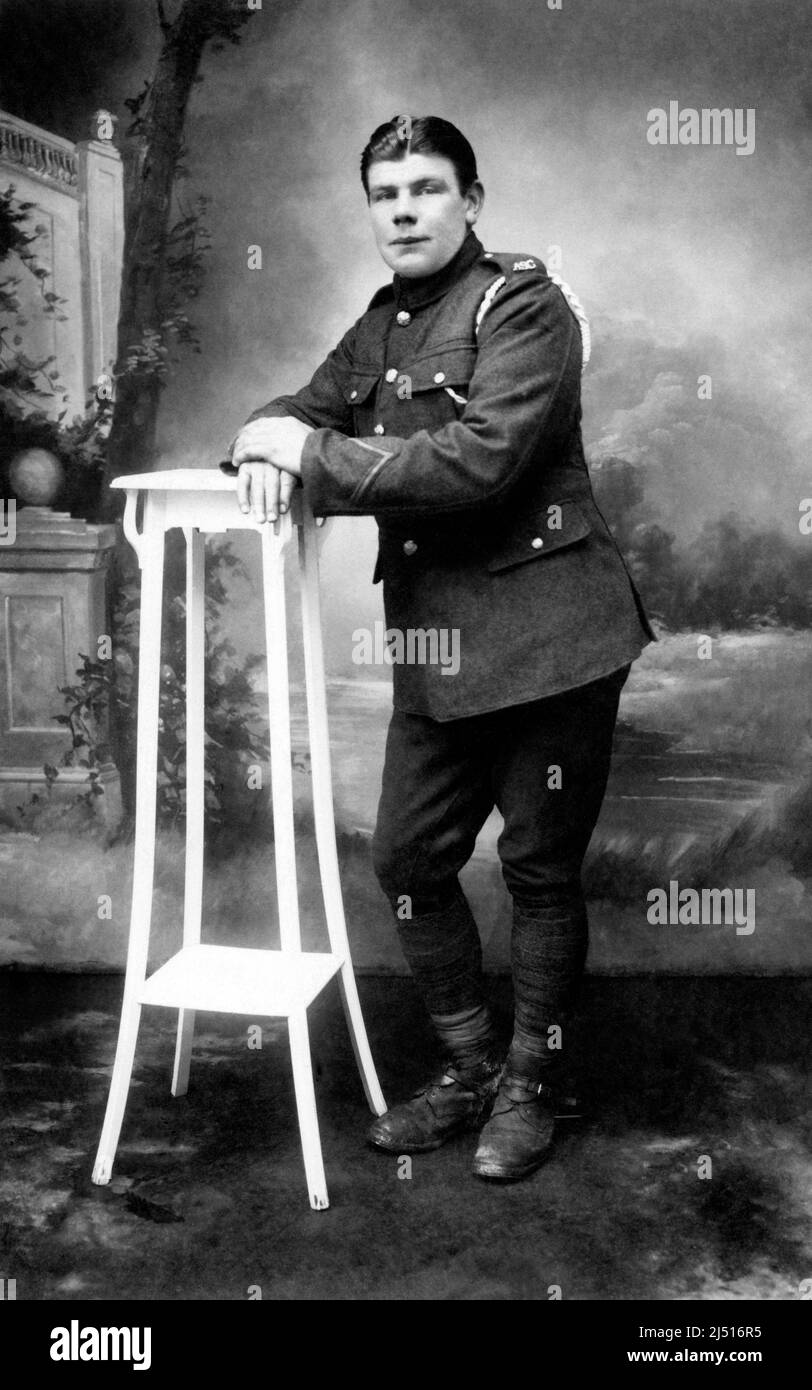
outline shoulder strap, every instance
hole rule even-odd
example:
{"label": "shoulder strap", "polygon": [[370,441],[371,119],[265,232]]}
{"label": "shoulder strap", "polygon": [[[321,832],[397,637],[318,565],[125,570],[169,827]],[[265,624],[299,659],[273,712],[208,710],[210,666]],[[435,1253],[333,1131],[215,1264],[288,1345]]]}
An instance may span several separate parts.
{"label": "shoulder strap", "polygon": [[584,309],[578,298],[569,286],[556,274],[550,274],[541,261],[533,257],[516,255],[512,253],[492,253],[487,257],[495,262],[506,272],[493,280],[486,290],[477,310],[474,330],[478,334],[482,322],[499,292],[507,282],[509,276],[513,278],[514,274],[535,270],[548,278],[560,289],[579,324],[582,342],[582,372],[586,367],[591,357],[591,334],[588,320]]}

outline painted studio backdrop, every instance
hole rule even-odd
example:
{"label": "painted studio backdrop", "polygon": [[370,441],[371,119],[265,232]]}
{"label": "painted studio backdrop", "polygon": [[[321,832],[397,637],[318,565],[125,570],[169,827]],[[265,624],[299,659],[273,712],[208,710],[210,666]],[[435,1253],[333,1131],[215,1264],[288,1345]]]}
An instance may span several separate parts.
{"label": "painted studio backdrop", "polygon": [[[598,0],[449,0],[445,1],[286,0],[254,9],[236,45],[204,53],[185,119],[184,178],[176,184],[179,278],[196,340],[171,348],[158,413],[158,467],[214,467],[246,415],[269,398],[301,386],[388,276],[374,249],[358,172],[359,154],[374,126],[397,112],[441,114],[461,127],[476,149],[487,202],[477,230],[486,247],[539,257],[577,293],[591,321],[593,354],[584,378],[584,435],[597,497],[636,578],[660,636],[635,665],[622,700],[612,780],[586,866],[592,928],[590,969],[602,972],[778,973],[809,970],[812,892],[812,480],[809,471],[809,80],[804,54],[811,16],[801,3]],[[111,362],[109,280],[121,270],[115,180],[125,189],[140,90],[153,73],[161,39],[151,0],[0,7],[3,67],[0,187],[30,201],[31,246],[66,311],[49,338],[34,294],[27,325],[2,324],[9,352],[15,330],[31,359],[54,348],[69,400],[43,403],[67,425]],[[80,650],[56,653],[48,642],[48,613],[7,590],[4,725],[0,962],[116,968],[124,964],[132,845],[114,830],[115,778],[92,798],[65,720]],[[205,915],[208,937],[264,945],[275,921],[263,699],[265,683],[256,537],[211,545],[209,829]],[[336,519],[325,547],[323,581],[337,821],[351,941],[359,970],[401,970],[396,934],[369,863],[392,679],[384,660],[359,663],[358,631],[383,622],[380,589],[372,586],[376,526],[366,519]],[[176,947],[181,919],[183,783],[178,599],[183,572],[169,556],[155,961]],[[491,969],[507,966],[509,912],[494,848],[500,822],[494,814],[464,875]],[[298,745],[295,760],[306,943],[323,939],[312,845],[301,667],[293,650]],[[70,475],[60,505],[74,523],[75,551],[103,553],[107,534],[80,530],[102,521]],[[11,684],[49,736],[13,747]],[[134,656],[126,647],[89,651],[125,694]],[[2,438],[3,497],[17,498],[8,469],[26,441],[15,424]],[[99,596],[77,589],[74,569],[64,587],[100,636]],[[0,274],[17,273],[24,304],[31,270],[6,246]],[[55,769],[41,782],[14,780],[14,757]],[[98,264],[96,302],[80,288],[78,267]],[[90,131],[97,111],[115,118],[107,145]],[[64,456],[88,466],[77,432]],[[702,893],[721,910],[708,923]]]}

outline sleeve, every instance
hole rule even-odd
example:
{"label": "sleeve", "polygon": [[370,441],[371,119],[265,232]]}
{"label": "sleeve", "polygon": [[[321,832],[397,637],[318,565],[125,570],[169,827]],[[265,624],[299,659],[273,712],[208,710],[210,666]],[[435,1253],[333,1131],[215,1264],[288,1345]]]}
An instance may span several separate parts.
{"label": "sleeve", "polygon": [[497,504],[515,487],[546,445],[555,445],[569,430],[580,404],[582,345],[577,322],[560,290],[545,276],[517,275],[497,297],[483,320],[475,369],[470,381],[468,401],[460,418],[433,431],[423,429],[404,439],[389,436],[347,439],[330,427],[319,428],[306,439],[302,457],[302,481],[315,514],[422,515],[468,511]]}
{"label": "sleeve", "polygon": [[[308,384],[292,395],[280,396],[254,411],[246,420],[246,424],[260,418],[291,416],[317,429],[325,429],[351,435],[353,430],[352,408],[348,398],[347,384],[352,370],[353,349],[357,325],[354,325],[316,371]],[[234,475],[239,470],[230,462],[236,438],[236,434],[227,448],[228,461],[221,464],[222,471]]]}

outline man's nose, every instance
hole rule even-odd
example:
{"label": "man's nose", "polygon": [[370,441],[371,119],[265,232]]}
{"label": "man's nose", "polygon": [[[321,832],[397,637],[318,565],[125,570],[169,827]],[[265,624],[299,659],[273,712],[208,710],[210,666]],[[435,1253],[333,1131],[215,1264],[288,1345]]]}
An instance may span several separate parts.
{"label": "man's nose", "polygon": [[416,214],[413,206],[408,199],[398,200],[393,210],[393,220],[398,225],[405,222],[413,224],[416,220]]}

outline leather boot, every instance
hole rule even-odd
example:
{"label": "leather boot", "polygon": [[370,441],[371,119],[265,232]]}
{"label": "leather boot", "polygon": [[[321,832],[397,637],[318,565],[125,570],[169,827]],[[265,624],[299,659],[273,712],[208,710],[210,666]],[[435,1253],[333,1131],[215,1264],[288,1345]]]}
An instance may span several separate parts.
{"label": "leather boot", "polygon": [[555,1094],[550,1086],[536,1083],[505,1068],[489,1120],[482,1130],[473,1163],[473,1174],[484,1178],[508,1181],[528,1177],[543,1163],[552,1143],[556,1114]]}
{"label": "leather boot", "polygon": [[367,1132],[368,1139],[377,1148],[397,1154],[427,1152],[438,1148],[457,1134],[478,1128],[490,1112],[498,1088],[502,1065],[499,1060],[490,1060],[462,1069],[452,1064],[415,1093],[412,1099],[393,1107],[373,1122]]}

